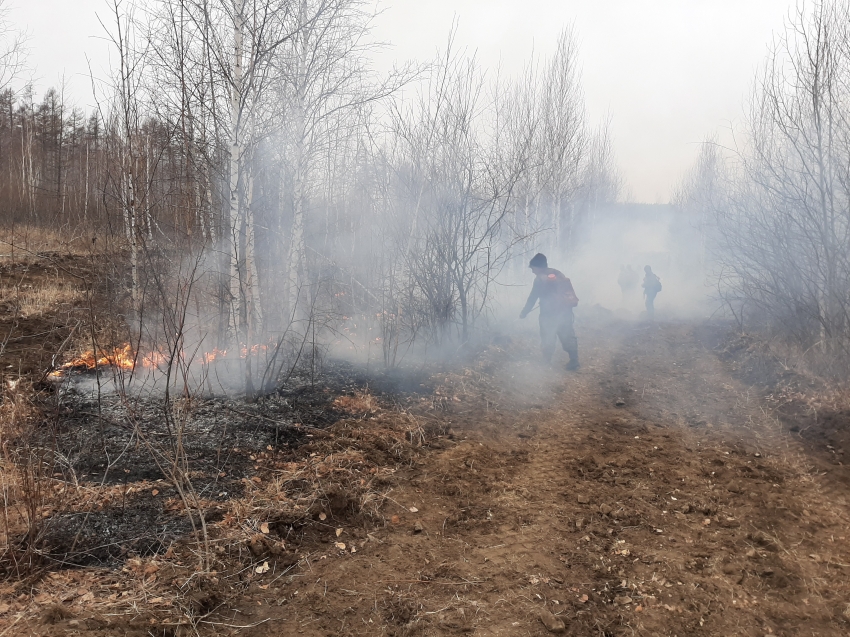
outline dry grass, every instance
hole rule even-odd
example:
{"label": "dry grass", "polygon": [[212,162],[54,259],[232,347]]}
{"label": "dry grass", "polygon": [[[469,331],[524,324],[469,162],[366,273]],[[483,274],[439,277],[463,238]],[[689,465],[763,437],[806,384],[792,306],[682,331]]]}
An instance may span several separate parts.
{"label": "dry grass", "polygon": [[76,285],[61,281],[47,281],[37,287],[29,284],[11,286],[5,285],[0,285],[0,297],[17,310],[17,314],[24,318],[30,318],[54,311],[62,305],[72,305],[80,302],[84,294],[83,290]]}
{"label": "dry grass", "polygon": [[[326,430],[308,429],[310,442],[300,449],[299,459],[283,458],[280,451],[269,448],[253,452],[255,477],[242,479],[243,493],[226,500],[203,499],[197,504],[207,513],[218,512],[210,526],[210,570],[198,571],[198,554],[206,549],[199,534],[186,538],[155,559],[130,556],[120,572],[89,569],[54,571],[28,588],[19,581],[0,586],[7,603],[0,603],[0,623],[18,618],[24,623],[37,622],[54,607],[68,614],[95,613],[126,617],[138,616],[151,625],[198,628],[221,602],[209,607],[201,590],[211,582],[221,592],[220,580],[232,581],[232,593],[237,596],[249,582],[272,569],[262,580],[275,582],[310,556],[299,548],[300,541],[275,534],[275,525],[293,525],[311,535],[328,527],[355,526],[365,519],[382,519],[381,507],[390,500],[392,476],[400,466],[410,465],[419,455],[423,432],[417,417],[385,406],[368,392],[342,397],[336,407],[352,414]],[[41,475],[42,491],[37,510],[33,510],[36,521],[59,510],[99,511],[124,500],[128,494],[163,486],[143,480],[121,484],[83,485],[54,474]],[[11,457],[0,471],[8,497],[21,501],[20,475]],[[189,512],[178,498],[172,498],[165,507],[178,516],[197,515],[197,511]],[[345,537],[347,544],[332,545],[329,551],[353,553],[363,545]],[[26,529],[27,511],[20,511],[11,534],[19,536]],[[12,420],[20,425],[25,414],[17,414]]]}
{"label": "dry grass", "polygon": [[0,406],[0,505],[0,569],[12,572],[27,572],[38,558],[33,552],[42,521],[44,504],[50,496],[50,455],[32,436],[40,414],[31,401],[32,390],[21,381],[7,381],[3,385]]}
{"label": "dry grass", "polygon": [[25,261],[31,256],[46,252],[61,252],[69,254],[88,254],[92,247],[92,238],[73,228],[64,228],[58,229],[30,226],[18,224],[10,228],[0,228],[0,261],[17,262]]}
{"label": "dry grass", "polygon": [[341,396],[333,401],[334,407],[342,411],[352,414],[370,414],[378,410],[378,403],[374,396],[365,392],[359,392],[352,396]]}

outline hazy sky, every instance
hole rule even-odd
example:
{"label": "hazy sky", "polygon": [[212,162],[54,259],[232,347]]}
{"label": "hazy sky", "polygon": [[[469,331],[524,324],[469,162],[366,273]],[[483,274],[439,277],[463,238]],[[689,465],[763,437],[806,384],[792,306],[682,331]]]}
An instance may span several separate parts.
{"label": "hazy sky", "polygon": [[[391,54],[400,59],[429,59],[443,45],[454,18],[459,21],[458,43],[474,53],[489,68],[499,64],[508,72],[517,71],[533,49],[542,55],[551,51],[562,27],[572,24],[579,39],[583,82],[591,121],[598,122],[610,116],[617,159],[634,200],[653,203],[666,201],[696,154],[698,143],[715,130],[725,142],[729,127],[741,121],[744,101],[774,33],[780,29],[792,3],[788,0],[382,0],[383,13],[376,21],[375,36],[394,45]],[[63,74],[71,101],[88,105],[92,103],[86,53],[97,75],[109,64],[96,13],[108,20],[107,0],[14,0],[10,18],[30,32],[31,61],[40,88],[58,84]]]}

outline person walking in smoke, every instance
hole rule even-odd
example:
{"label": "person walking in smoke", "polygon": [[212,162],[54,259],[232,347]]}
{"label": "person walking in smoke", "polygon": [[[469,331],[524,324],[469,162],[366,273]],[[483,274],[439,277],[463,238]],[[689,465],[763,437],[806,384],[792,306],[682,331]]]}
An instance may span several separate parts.
{"label": "person walking in smoke", "polygon": [[546,363],[550,364],[558,338],[570,358],[567,369],[576,371],[579,367],[577,340],[575,335],[573,309],[579,303],[569,278],[559,271],[548,267],[547,258],[539,252],[531,259],[529,266],[535,275],[533,286],[525,306],[520,314],[520,318],[524,319],[531,311],[539,299],[540,305],[539,323],[542,353]]}
{"label": "person walking in smoke", "polygon": [[644,269],[645,275],[642,285],[644,291],[646,311],[649,317],[654,317],[654,301],[657,294],[661,291],[662,287],[661,282],[659,277],[653,273],[650,266],[646,265]]}

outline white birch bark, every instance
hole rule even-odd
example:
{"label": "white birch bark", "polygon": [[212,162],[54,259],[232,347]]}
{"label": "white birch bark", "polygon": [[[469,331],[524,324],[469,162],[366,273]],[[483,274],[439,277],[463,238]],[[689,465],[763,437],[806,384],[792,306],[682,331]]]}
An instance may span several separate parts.
{"label": "white birch bark", "polygon": [[303,155],[304,151],[303,142],[299,140],[296,144],[296,161],[293,188],[293,219],[290,237],[288,264],[288,288],[289,312],[291,316],[302,313],[303,309],[299,305],[299,298],[305,272],[303,267],[305,260],[304,231],[304,168]]}
{"label": "white birch bark", "polygon": [[230,302],[230,327],[238,341],[242,311],[242,301],[241,278],[239,268],[239,256],[241,228],[241,217],[239,193],[239,187],[241,163],[241,147],[239,134],[243,85],[243,44],[245,23],[244,22],[244,0],[234,0],[234,47],[232,69],[232,84],[230,88],[230,104],[231,114],[229,177],[229,204],[228,227],[230,246],[229,250]]}
{"label": "white birch bark", "polygon": [[[255,248],[255,237],[256,227],[254,221],[253,199],[254,185],[253,175],[248,177],[246,204],[245,209],[246,227],[245,231],[246,237],[245,259],[246,265],[247,288],[249,295],[247,308],[248,329],[251,334],[258,334],[262,332],[263,314],[260,296],[259,280]],[[254,344],[249,340],[248,347]]]}
{"label": "white birch bark", "polygon": [[138,252],[138,236],[136,206],[135,187],[132,165],[132,157],[125,165],[125,173],[126,191],[124,211],[127,228],[127,234],[130,247],[131,287],[131,296],[134,310],[138,309],[139,293]]}
{"label": "white birch bark", "polygon": [[[297,65],[294,109],[295,127],[295,167],[293,183],[293,219],[290,240],[288,260],[288,291],[289,315],[294,318],[303,314],[304,309],[299,306],[299,298],[306,274],[306,254],[304,242],[304,209],[306,169],[306,146],[307,126],[305,109],[306,71],[310,29],[304,28],[298,36],[298,61]],[[306,11],[305,3],[302,3],[302,20]]]}
{"label": "white birch bark", "polygon": [[150,150],[150,136],[148,133],[145,148],[145,184],[146,192],[144,209],[145,215],[145,224],[147,232],[147,237],[149,241],[153,241],[153,219],[150,204],[151,199],[149,190],[151,185],[150,168],[152,160]]}
{"label": "white birch bark", "polygon": [[84,205],[83,208],[83,221],[84,225],[87,224],[88,217],[89,197],[89,142],[86,141],[85,177]]}

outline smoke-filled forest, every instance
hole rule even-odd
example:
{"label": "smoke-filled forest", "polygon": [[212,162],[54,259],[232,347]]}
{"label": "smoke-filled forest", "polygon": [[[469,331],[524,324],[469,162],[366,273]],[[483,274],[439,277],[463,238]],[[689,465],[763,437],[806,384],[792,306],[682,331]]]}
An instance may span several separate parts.
{"label": "smoke-filled forest", "polygon": [[[462,345],[473,337],[476,324],[490,310],[498,277],[532,244],[567,250],[580,219],[617,196],[617,176],[605,127],[592,127],[585,116],[572,33],[565,30],[551,59],[530,59],[522,79],[491,78],[471,54],[457,50],[450,32],[438,59],[379,75],[369,66],[369,11],[364,2],[324,2],[210,6],[183,2],[146,7],[114,6],[114,24],[105,25],[118,61],[114,76],[98,85],[99,107],[90,114],[64,102],[61,93],[52,88],[41,99],[9,89],[4,93],[3,160],[11,175],[3,190],[10,222],[17,226],[66,228],[69,235],[101,242],[96,249],[119,255],[118,302],[135,338],[173,363],[189,366],[197,349],[264,352],[258,359],[244,357],[243,387],[250,395],[259,381],[273,383],[305,337],[315,346],[350,319],[367,329],[389,368],[415,343]],[[361,349],[367,334],[349,335]]]}
{"label": "smoke-filled forest", "polygon": [[431,58],[404,59],[376,35],[386,7],[363,0],[106,0],[90,18],[109,61],[87,69],[87,94],[35,80],[30,34],[4,1],[0,10],[0,634],[182,637],[190,635],[845,635],[850,629],[847,451],[850,447],[850,172],[850,2],[792,2],[752,67],[748,87],[734,95],[740,117],[701,131],[667,196],[637,196],[616,107],[597,108],[581,22],[565,20],[551,41],[530,43],[524,58],[504,65],[466,42],[463,5],[431,43]]}

